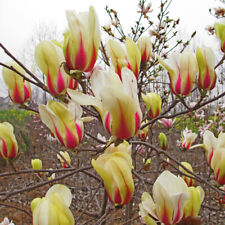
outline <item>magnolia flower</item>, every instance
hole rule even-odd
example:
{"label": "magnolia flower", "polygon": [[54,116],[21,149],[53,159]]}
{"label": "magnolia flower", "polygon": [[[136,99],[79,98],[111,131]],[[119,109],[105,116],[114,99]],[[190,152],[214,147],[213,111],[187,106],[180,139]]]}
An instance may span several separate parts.
{"label": "magnolia flower", "polygon": [[190,217],[188,216],[193,217],[195,218],[198,217],[199,212],[201,207],[201,205],[204,199],[205,194],[203,188],[202,190],[201,186],[196,186],[198,187],[189,187],[190,198],[188,202],[185,205],[184,210],[183,219]]}
{"label": "magnolia flower", "polygon": [[78,14],[72,11],[66,11],[66,15],[68,23],[69,29],[64,35],[64,45],[63,49],[65,58],[66,60],[66,64],[69,70],[77,70],[87,72],[91,71],[93,68],[97,59],[100,42],[100,28],[97,16],[93,7],[89,7],[89,12],[83,12]]}
{"label": "magnolia flower", "polygon": [[70,166],[71,162],[71,159],[68,153],[69,152],[66,152],[60,151],[60,154],[57,154],[57,158],[58,158],[63,168],[67,168],[69,163]]}
{"label": "magnolia flower", "polygon": [[68,90],[68,93],[74,102],[76,102],[82,105],[93,105],[100,114],[104,126],[109,133],[114,136],[121,139],[126,139],[131,137],[135,135],[140,125],[142,119],[142,115],[137,94],[137,82],[133,73],[127,68],[122,68],[122,82],[116,74],[111,69],[109,72],[103,71],[95,71],[90,78],[91,86],[93,92],[95,97],[83,94],[74,90]]}
{"label": "magnolia flower", "polygon": [[140,51],[138,47],[132,39],[128,38],[126,40],[126,45],[125,43],[126,48],[123,47],[121,43],[118,42],[113,40],[109,40],[107,44],[107,51],[108,51],[111,58],[111,63],[112,63],[116,73],[118,74],[121,79],[121,71],[123,67],[127,67],[133,72],[136,77],[137,78],[138,78],[141,60],[141,55]]}
{"label": "magnolia flower", "polygon": [[142,98],[145,103],[147,107],[148,113],[149,118],[152,119],[158,117],[161,112],[161,108],[162,102],[161,97],[157,94],[153,92],[149,93],[145,94],[147,95],[142,94]]}
{"label": "magnolia flower", "polygon": [[190,195],[188,187],[182,178],[178,176],[173,175],[170,171],[166,170],[158,177],[153,186],[153,199],[146,191],[142,195],[142,202],[139,206],[140,210],[139,214],[141,215],[143,221],[147,224],[156,225],[155,219],[166,225],[172,225],[177,223],[182,220],[185,205],[186,205],[190,198]]}
{"label": "magnolia flower", "polygon": [[[194,185],[194,181],[193,178],[188,177],[193,175],[189,173],[184,169],[180,166],[179,165],[179,170],[184,174],[186,175],[182,175],[182,177],[188,186],[192,186]],[[186,162],[181,162],[182,165],[186,168],[192,172],[193,172],[193,170],[191,164],[190,164]],[[187,175],[189,176],[184,176]]]}
{"label": "magnolia flower", "polygon": [[75,224],[73,215],[69,209],[72,199],[72,195],[70,189],[65,186],[61,184],[56,184],[49,189],[46,194],[45,197],[41,198],[37,198],[33,199],[31,203],[31,207],[33,215],[33,225],[73,225]]}
{"label": "magnolia flower", "polygon": [[11,221],[10,223],[9,220],[6,216],[0,224],[1,225],[16,225]]}
{"label": "magnolia flower", "polygon": [[169,119],[163,118],[157,121],[165,126],[164,127],[168,128],[172,127],[176,120],[176,118],[174,119]]}
{"label": "magnolia flower", "polygon": [[[42,161],[39,159],[32,159],[31,161],[32,169],[35,170],[41,170],[42,168]],[[38,172],[39,177],[41,174],[41,172]]]}
{"label": "magnolia flower", "polygon": [[184,52],[180,53],[175,53],[166,61],[159,57],[158,58],[159,61],[162,66],[168,71],[170,79],[171,88],[173,93],[177,95],[185,96],[190,94],[193,88],[198,70],[198,66],[197,61],[195,56],[192,52],[188,50],[184,50]]}
{"label": "magnolia flower", "polygon": [[147,62],[150,60],[151,54],[152,44],[150,38],[149,38],[146,36],[141,36],[138,40],[138,47],[141,53],[141,61],[142,63]]}
{"label": "magnolia flower", "polygon": [[164,150],[168,149],[167,148],[167,138],[165,134],[161,132],[158,136],[158,137],[160,141],[160,147]]}
{"label": "magnolia flower", "polygon": [[100,175],[104,182],[105,188],[107,192],[110,201],[117,204],[121,205],[128,204],[133,194],[134,190],[134,183],[131,172],[132,168],[131,150],[131,146],[127,142],[123,142],[123,143],[117,146],[113,144],[108,147],[103,154],[99,156],[96,160],[92,159],[91,163],[96,172]]}
{"label": "magnolia flower", "polygon": [[[5,67],[3,67],[2,72],[3,78],[5,82],[8,87],[9,96],[11,100],[13,103],[22,104],[30,100],[31,98],[32,93],[31,92],[30,84],[28,81],[24,80],[24,78],[15,72]],[[15,69],[20,73],[27,77],[27,76],[23,68],[18,65],[18,64],[14,62],[11,62],[7,64],[10,68],[11,66]]]}
{"label": "magnolia flower", "polygon": [[13,126],[10,123],[6,122],[2,122],[4,123],[0,123],[0,157],[2,157],[4,159],[8,160],[12,159],[16,157],[18,153],[18,146],[16,138],[14,134],[14,130]]}
{"label": "magnolia flower", "polygon": [[189,149],[196,139],[197,138],[197,134],[196,133],[192,133],[192,131],[187,130],[187,127],[182,133],[182,148],[187,149]]}
{"label": "magnolia flower", "polygon": [[48,88],[50,92],[53,96],[56,96],[62,93],[65,93],[66,89],[67,88],[76,89],[77,85],[78,85],[77,81],[65,73],[63,66],[63,62],[65,61],[62,50],[60,47],[49,41],[43,41],[36,47],[35,52],[35,59],[41,71],[45,74]]}
{"label": "magnolia flower", "polygon": [[62,145],[70,149],[74,149],[80,142],[83,136],[84,129],[83,128],[83,121],[88,121],[88,119],[86,118],[81,118],[82,112],[82,108],[77,104],[70,102],[69,104],[65,105],[61,103],[50,100],[47,105],[43,105],[41,104],[39,105],[39,109],[40,117],[43,123],[47,126]]}
{"label": "magnolia flower", "polygon": [[205,90],[211,90],[215,87],[217,76],[214,68],[215,66],[215,57],[213,52],[211,48],[206,47],[202,48],[197,47],[196,52],[196,56],[198,64],[199,70],[199,74],[198,83],[199,87]]}
{"label": "magnolia flower", "polygon": [[[139,129],[137,132],[137,136],[141,139],[145,140],[147,138],[149,129],[149,126],[144,127],[143,129]],[[142,122],[141,125],[141,127],[147,123],[147,120],[146,122]]]}
{"label": "magnolia flower", "polygon": [[220,39],[221,45],[221,51],[225,52],[225,20],[222,20],[221,23],[215,23],[214,25],[216,36]]}

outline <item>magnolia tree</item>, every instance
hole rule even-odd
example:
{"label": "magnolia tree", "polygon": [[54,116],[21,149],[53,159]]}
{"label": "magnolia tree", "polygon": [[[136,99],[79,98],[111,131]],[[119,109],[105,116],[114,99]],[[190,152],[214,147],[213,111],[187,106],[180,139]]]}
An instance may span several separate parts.
{"label": "magnolia tree", "polygon": [[[176,39],[178,20],[169,19],[168,10],[171,1],[165,0],[161,1],[156,22],[151,20],[152,6],[144,0],[140,0],[137,21],[129,34],[124,33],[117,11],[105,7],[112,23],[102,28],[111,37],[105,43],[101,40],[100,27],[97,14],[93,6],[88,11],[80,13],[72,11],[66,11],[68,27],[64,35],[64,43],[48,40],[40,42],[35,48],[35,62],[46,77],[45,84],[21,62],[16,59],[1,42],[0,47],[13,61],[8,63],[1,62],[3,79],[8,87],[10,100],[24,110],[33,111],[47,127],[49,132],[63,147],[55,149],[57,156],[63,168],[42,169],[42,159],[36,158],[31,161],[32,169],[14,171],[0,174],[0,177],[10,177],[20,174],[35,173],[39,179],[35,179],[34,184],[24,188],[0,191],[1,202],[15,196],[45,186],[45,191],[30,202],[30,212],[25,211],[32,217],[33,225],[118,224],[118,220],[124,224],[170,225],[179,224],[224,224],[225,182],[225,137],[222,128],[219,134],[214,126],[215,133],[204,127],[201,131],[202,137],[197,145],[192,145],[200,132],[195,133],[188,128],[183,131],[180,146],[183,150],[173,154],[168,149],[175,148],[176,140],[175,133],[168,132],[183,115],[194,116],[201,119],[201,111],[211,103],[223,97],[225,92],[210,98],[210,93],[217,85],[216,69],[223,63],[224,57],[216,64],[214,54],[215,49],[198,46],[194,52],[188,49],[188,44],[195,35],[195,31],[187,42]],[[13,166],[18,158],[19,148],[12,124],[3,121],[0,125],[0,156]],[[46,105],[40,104],[37,109],[29,103],[32,97],[31,83],[54,97]],[[225,24],[218,21],[214,26],[216,35],[221,44],[221,51],[225,52]],[[198,157],[197,167],[204,166],[204,172],[194,171],[192,161],[182,160],[186,154],[195,154],[193,158]],[[83,195],[79,201],[72,201],[86,188],[91,193],[88,199]],[[156,137],[157,123],[165,126],[168,135],[162,132]],[[65,185],[64,180],[70,177],[76,183],[82,183],[77,190],[72,183]],[[189,99],[194,93],[198,95],[197,101],[190,103]],[[48,158],[48,148],[51,136],[46,141],[46,155]],[[78,160],[76,163],[70,160],[73,153]],[[173,110],[178,106],[183,106],[184,110]],[[213,211],[211,221],[207,210]]]}

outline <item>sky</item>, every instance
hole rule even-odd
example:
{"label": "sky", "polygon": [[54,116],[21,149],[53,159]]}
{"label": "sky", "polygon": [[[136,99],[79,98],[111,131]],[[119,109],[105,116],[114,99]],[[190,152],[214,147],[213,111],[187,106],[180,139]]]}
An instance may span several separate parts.
{"label": "sky", "polygon": [[[31,37],[34,30],[34,27],[41,23],[51,24],[60,28],[63,32],[67,27],[67,23],[65,15],[65,10],[74,10],[78,12],[87,11],[90,5],[94,6],[98,15],[101,27],[109,23],[109,19],[104,9],[106,5],[117,10],[120,18],[124,27],[129,27],[134,24],[135,20],[137,17],[137,8],[138,0],[58,0],[0,0],[0,42],[12,53],[17,57],[21,55],[23,50],[26,46],[27,40]],[[218,0],[173,0],[169,9],[171,17],[175,19],[181,17],[180,28],[181,35],[190,35],[194,30],[198,31],[196,39],[203,45],[218,44],[213,37],[208,35],[205,29],[206,25],[214,25],[215,18],[209,14],[209,9],[219,5]],[[0,48],[0,62],[10,61]],[[153,15],[159,5],[160,0],[151,0],[153,7]],[[0,96],[6,95],[5,88],[0,85]],[[0,80],[1,78],[1,67],[0,69]]]}

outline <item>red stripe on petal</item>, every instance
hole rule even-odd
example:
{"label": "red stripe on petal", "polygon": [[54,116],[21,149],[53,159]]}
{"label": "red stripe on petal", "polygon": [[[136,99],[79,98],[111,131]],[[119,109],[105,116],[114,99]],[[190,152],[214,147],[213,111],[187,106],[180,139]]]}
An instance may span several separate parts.
{"label": "red stripe on petal", "polygon": [[166,225],[171,225],[167,212],[167,209],[166,204],[164,199],[164,204],[162,217],[160,221],[161,222],[162,222]]}
{"label": "red stripe on petal", "polygon": [[3,157],[8,158],[9,152],[8,154],[8,149],[4,139],[2,139],[2,151]]}
{"label": "red stripe on petal", "polygon": [[202,88],[205,89],[209,88],[211,83],[211,79],[208,68],[207,66],[206,70],[206,74],[205,74],[203,83]]}
{"label": "red stripe on petal", "polygon": [[189,73],[188,72],[188,77],[187,78],[185,87],[181,94],[184,95],[188,95],[190,93],[191,89],[191,82]]}
{"label": "red stripe on petal", "polygon": [[214,80],[212,86],[211,85],[210,90],[212,90],[215,86],[217,79],[217,75],[215,71],[214,73]]}
{"label": "red stripe on petal", "polygon": [[175,90],[174,90],[176,94],[180,94],[181,92],[181,75],[179,72],[178,78],[175,84]]}
{"label": "red stripe on petal", "polygon": [[11,100],[15,103],[16,103],[20,104],[24,102],[24,98],[22,98],[21,94],[18,88],[17,84],[15,84],[15,88],[13,92],[13,96],[11,96]]}
{"label": "red stripe on petal", "polygon": [[181,218],[180,219],[181,215],[180,208],[180,203],[181,195],[178,201],[178,208],[177,213],[174,219],[173,218],[173,222],[175,225],[178,221],[179,223],[179,221]]}
{"label": "red stripe on petal", "polygon": [[79,139],[79,143],[81,140],[83,135],[83,131],[77,123],[75,125],[77,133]]}
{"label": "red stripe on petal", "polygon": [[65,84],[62,73],[60,67],[58,71],[57,82],[57,91],[59,94],[64,91],[66,87],[65,88]]}
{"label": "red stripe on petal", "polygon": [[121,204],[122,201],[119,189],[117,188],[114,198],[114,203]]}
{"label": "red stripe on petal", "polygon": [[70,149],[72,149],[76,147],[78,145],[77,140],[74,134],[66,127],[65,130],[66,128],[66,147]]}
{"label": "red stripe on petal", "polygon": [[110,112],[108,112],[106,117],[104,123],[105,128],[110,135],[111,133],[111,117]]}
{"label": "red stripe on petal", "polygon": [[47,78],[47,82],[48,88],[51,94],[55,96],[58,95],[58,94],[55,89],[53,85],[52,79],[50,74],[48,70]]}
{"label": "red stripe on petal", "polygon": [[135,114],[135,133],[136,133],[139,127],[141,122],[140,116],[137,111]]}
{"label": "red stripe on petal", "polygon": [[71,70],[76,68],[73,68],[73,66],[71,62],[70,56],[69,45],[69,40],[66,47],[65,56],[66,64],[70,71]]}
{"label": "red stripe on petal", "polygon": [[61,135],[55,125],[54,124],[55,133],[57,138],[62,145],[65,146],[63,139]]}
{"label": "red stripe on petal", "polygon": [[24,101],[29,100],[31,95],[30,91],[26,85],[24,85],[24,98],[25,96]]}
{"label": "red stripe on petal", "polygon": [[75,60],[75,69],[77,70],[81,70],[82,72],[85,68],[87,63],[87,56],[84,48],[82,39],[82,35],[80,33],[80,47],[76,55]]}

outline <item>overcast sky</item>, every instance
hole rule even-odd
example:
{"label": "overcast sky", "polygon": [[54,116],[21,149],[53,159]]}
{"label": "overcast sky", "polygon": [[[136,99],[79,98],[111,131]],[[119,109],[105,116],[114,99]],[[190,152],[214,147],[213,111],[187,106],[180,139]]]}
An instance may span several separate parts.
{"label": "overcast sky", "polygon": [[[10,51],[18,57],[20,56],[22,51],[26,45],[27,41],[32,34],[34,27],[43,22],[57,26],[62,30],[66,29],[67,25],[65,14],[65,9],[72,9],[78,11],[87,11],[90,5],[94,6],[98,15],[101,26],[105,25],[110,22],[104,9],[106,5],[117,10],[121,19],[122,23],[126,27],[130,27],[134,22],[137,17],[137,8],[138,0],[60,0],[0,0],[0,41]],[[206,33],[205,28],[208,25],[213,25],[215,18],[209,14],[209,9],[219,5],[218,0],[173,0],[169,10],[171,17],[176,18],[181,17],[180,29],[183,34],[190,34],[196,29],[198,32],[197,40],[201,40],[201,45],[207,45],[212,43],[213,38]],[[4,62],[9,60],[0,48],[0,61]],[[154,11],[159,6],[160,0],[152,0],[153,7]],[[0,96],[5,94],[1,91],[0,91]],[[0,76],[1,74],[1,67],[0,69]]]}

